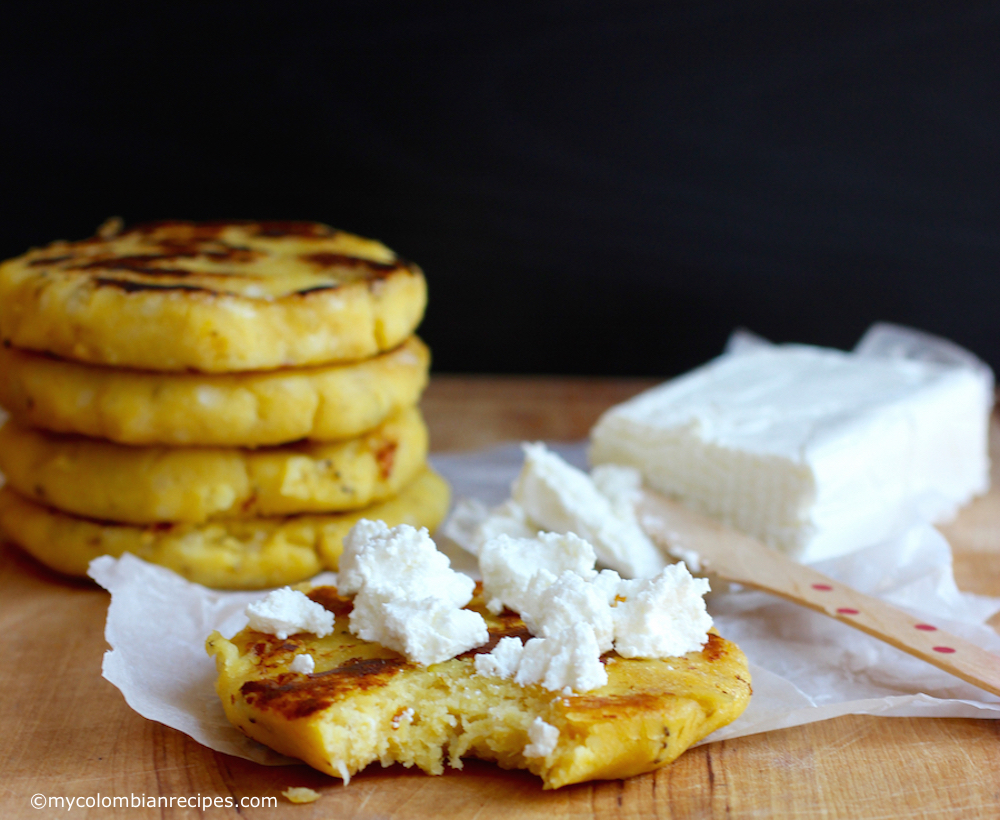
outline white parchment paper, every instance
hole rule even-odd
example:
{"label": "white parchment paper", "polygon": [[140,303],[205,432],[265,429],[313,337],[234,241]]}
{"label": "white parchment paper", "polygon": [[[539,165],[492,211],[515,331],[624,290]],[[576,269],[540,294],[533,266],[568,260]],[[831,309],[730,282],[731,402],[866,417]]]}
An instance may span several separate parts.
{"label": "white parchment paper", "polygon": [[[845,714],[1000,718],[1000,699],[833,619],[759,592],[731,589],[709,595],[708,607],[721,634],[737,643],[750,659],[754,693],[747,711],[735,722],[713,734],[706,742],[809,723]],[[188,582],[171,572],[126,554],[121,558],[101,557],[91,563],[90,575],[112,594],[105,633],[110,648],[103,662],[103,676],[120,689],[130,706],[144,716],[178,729],[212,749],[269,765],[293,762],[248,739],[228,723],[214,690],[215,666],[204,650],[205,638],[215,629],[229,637],[245,625],[244,607],[263,593],[217,592]],[[894,537],[851,554],[814,565],[819,571],[1000,655],[1000,636],[984,622],[1000,609],[1000,599],[961,593],[954,582],[949,544],[930,524],[915,520],[902,524]],[[478,499],[489,507],[504,500],[523,460],[519,445],[513,444],[483,452],[435,457],[434,466],[451,482],[455,497]],[[859,355],[923,357],[956,366],[984,368],[972,355],[949,342],[884,324],[871,330],[857,347]],[[476,560],[441,538],[455,568],[474,573]],[[570,462],[585,467],[585,445],[551,445]],[[730,350],[766,342],[740,332],[730,341]],[[329,573],[317,583],[334,581]],[[987,368],[982,377],[993,379]]]}

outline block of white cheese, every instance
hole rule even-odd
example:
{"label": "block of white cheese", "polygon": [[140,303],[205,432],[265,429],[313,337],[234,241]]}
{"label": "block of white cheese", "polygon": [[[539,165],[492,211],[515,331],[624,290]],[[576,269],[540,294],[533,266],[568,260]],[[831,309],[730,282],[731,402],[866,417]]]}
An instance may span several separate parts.
{"label": "block of white cheese", "polygon": [[873,544],[897,531],[904,521],[943,519],[989,486],[988,428],[993,396],[992,378],[986,367],[855,353],[798,345],[751,345],[748,349],[725,354],[702,367],[648,391],[606,412],[592,431],[590,457],[594,464],[614,463],[637,467],[648,485],[805,562],[825,559]]}

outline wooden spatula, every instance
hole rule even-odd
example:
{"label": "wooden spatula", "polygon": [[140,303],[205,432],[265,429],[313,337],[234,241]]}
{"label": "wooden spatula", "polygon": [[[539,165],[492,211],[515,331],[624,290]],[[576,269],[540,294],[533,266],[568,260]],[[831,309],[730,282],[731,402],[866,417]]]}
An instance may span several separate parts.
{"label": "wooden spatula", "polygon": [[770,549],[751,537],[733,530],[658,494],[645,492],[637,510],[640,522],[651,538],[677,557],[684,557],[685,552],[697,554],[702,570],[719,578],[771,593],[829,616],[865,632],[993,694],[1000,695],[1000,658],[930,623],[918,620],[881,600],[864,595]]}

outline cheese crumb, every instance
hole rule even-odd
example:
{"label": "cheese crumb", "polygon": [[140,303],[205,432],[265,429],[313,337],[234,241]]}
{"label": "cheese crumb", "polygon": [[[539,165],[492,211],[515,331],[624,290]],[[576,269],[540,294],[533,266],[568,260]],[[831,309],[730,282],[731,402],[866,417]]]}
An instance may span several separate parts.
{"label": "cheese crumb", "polygon": [[249,628],[262,633],[271,634],[285,640],[290,635],[303,632],[310,632],[319,637],[324,637],[333,631],[334,615],[299,591],[285,587],[271,592],[262,600],[249,604],[246,609]]}
{"label": "cheese crumb", "polygon": [[294,804],[303,804],[315,802],[321,797],[320,793],[308,787],[290,787],[280,793],[289,801]]}
{"label": "cheese crumb", "polygon": [[289,665],[289,671],[296,673],[307,674],[313,673],[315,669],[315,661],[311,654],[305,653],[296,656]]}
{"label": "cheese crumb", "polygon": [[526,758],[543,758],[549,756],[556,748],[560,734],[558,728],[547,723],[541,717],[536,717],[528,730],[528,735],[531,742],[524,747],[523,753]]}
{"label": "cheese crumb", "polygon": [[414,709],[408,707],[392,717],[391,725],[394,730],[398,729],[403,724],[411,724],[414,714]]}

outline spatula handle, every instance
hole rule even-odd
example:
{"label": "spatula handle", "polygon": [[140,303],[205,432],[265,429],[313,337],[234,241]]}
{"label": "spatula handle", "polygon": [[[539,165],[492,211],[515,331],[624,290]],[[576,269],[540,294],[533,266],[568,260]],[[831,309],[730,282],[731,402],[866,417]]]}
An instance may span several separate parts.
{"label": "spatula handle", "polygon": [[1000,696],[1000,658],[965,640],[949,633],[932,623],[917,619],[881,600],[862,594],[764,546],[750,536],[738,532],[662,496],[647,491],[639,507],[640,520],[647,533],[669,551],[680,549],[696,552],[704,569],[719,578],[771,593],[829,616],[869,634],[985,690]]}

